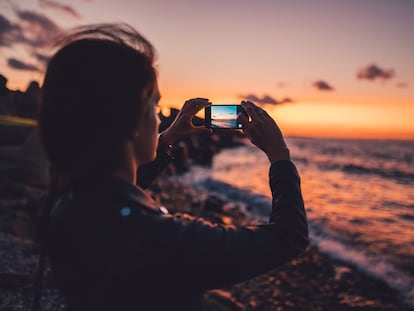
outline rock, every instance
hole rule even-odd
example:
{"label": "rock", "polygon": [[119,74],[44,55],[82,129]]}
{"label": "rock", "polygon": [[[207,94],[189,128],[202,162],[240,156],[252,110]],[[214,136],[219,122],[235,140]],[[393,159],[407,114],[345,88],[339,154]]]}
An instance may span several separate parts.
{"label": "rock", "polygon": [[33,225],[34,225],[30,218],[28,214],[22,211],[18,211],[20,212],[16,213],[16,218],[12,220],[7,224],[6,225],[6,232],[8,231],[14,235],[20,238],[25,239],[32,239],[34,238]]}
{"label": "rock", "polygon": [[7,87],[7,83],[8,79],[4,76],[0,74],[0,95],[1,95],[8,92],[9,91]]}
{"label": "rock", "polygon": [[227,216],[222,216],[221,219],[223,224],[228,225],[232,225],[233,223],[232,218]]}
{"label": "rock", "polygon": [[32,118],[37,119],[37,113],[39,105],[40,99],[40,94],[41,90],[38,81],[31,81],[28,86],[24,94],[15,98],[15,104],[18,116],[26,118]]}
{"label": "rock", "polygon": [[0,183],[7,183],[17,181],[27,185],[38,187],[46,187],[48,183],[48,163],[40,144],[36,129],[32,128],[30,133],[23,142],[23,144],[11,147],[5,146],[0,146]]}
{"label": "rock", "polygon": [[245,310],[244,306],[238,301],[234,297],[230,292],[222,290],[212,290],[204,294],[201,311],[212,311],[210,310],[219,311],[241,311]]}
{"label": "rock", "polygon": [[29,283],[32,282],[32,277],[29,275],[20,274],[16,272],[12,271],[0,271],[0,289],[6,289],[8,290],[13,289],[17,289],[23,286],[25,286]]}
{"label": "rock", "polygon": [[175,172],[180,174],[181,173],[186,172],[188,169],[189,162],[188,161],[189,157],[188,152],[188,147],[185,143],[181,142],[178,143],[178,144],[174,146],[172,153],[172,154],[174,158],[175,159],[173,163],[175,170]]}
{"label": "rock", "polygon": [[209,195],[205,201],[205,206],[204,204],[205,210],[210,211],[221,213],[223,212],[223,207],[225,202],[220,198],[214,195]]}
{"label": "rock", "polygon": [[349,267],[343,266],[335,266],[335,277],[334,277],[336,281],[338,281],[345,280],[351,276],[352,276],[352,271]]}

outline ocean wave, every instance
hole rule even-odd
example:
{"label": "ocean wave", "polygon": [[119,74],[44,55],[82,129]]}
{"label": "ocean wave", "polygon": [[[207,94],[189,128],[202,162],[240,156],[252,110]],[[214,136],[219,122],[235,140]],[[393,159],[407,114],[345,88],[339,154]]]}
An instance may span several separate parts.
{"label": "ocean wave", "polygon": [[351,265],[370,276],[385,281],[390,287],[395,289],[402,293],[409,304],[414,305],[414,280],[405,273],[390,263],[364,251],[355,249],[336,238],[330,235],[325,233],[319,228],[310,223],[309,223],[311,243],[319,248],[323,252],[329,255],[330,257]]}
{"label": "ocean wave", "polygon": [[343,166],[342,169],[344,172],[358,174],[371,174],[378,175],[384,178],[388,178],[392,179],[408,181],[414,181],[414,174],[410,173],[403,172],[396,169],[386,170],[379,169],[366,167],[352,164],[348,164]]}
{"label": "ocean wave", "polygon": [[242,203],[250,213],[254,213],[256,217],[257,216],[268,216],[271,210],[271,199],[265,196],[257,194],[252,193],[246,189],[241,191],[240,189],[233,186],[227,183],[219,181],[209,178],[206,179],[201,181],[197,184],[204,189],[215,194],[216,195],[224,197],[226,200],[235,201],[238,203]]}
{"label": "ocean wave", "polygon": [[342,164],[327,162],[319,162],[321,163],[316,163],[317,167],[322,170],[338,170],[348,174],[361,175],[370,175],[377,176],[382,178],[389,179],[404,184],[410,184],[414,183],[414,173],[408,172],[404,172],[400,170],[396,169],[384,169],[354,164]]}

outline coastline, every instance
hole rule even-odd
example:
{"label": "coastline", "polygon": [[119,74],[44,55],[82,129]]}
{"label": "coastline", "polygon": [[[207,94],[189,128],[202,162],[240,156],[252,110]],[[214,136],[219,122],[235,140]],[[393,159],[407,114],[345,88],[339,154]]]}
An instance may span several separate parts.
{"label": "coastline", "polygon": [[[400,294],[381,281],[368,276],[346,263],[331,259],[313,246],[309,246],[306,252],[286,265],[257,277],[230,287],[209,291],[204,294],[201,310],[223,311],[228,310],[413,310],[413,307],[404,303]],[[35,268],[37,265],[38,249],[30,237],[33,221],[44,203],[44,191],[26,187],[20,183],[13,186],[8,185],[1,188],[2,196],[0,207],[3,212],[0,234],[0,289],[0,310],[15,310],[28,309],[33,296],[33,285]],[[238,206],[219,197],[167,178],[160,178],[150,187],[149,192],[153,198],[162,204],[171,212],[184,212],[199,216],[216,223],[238,225],[251,224],[252,219]],[[45,276],[41,302],[41,310],[64,310],[64,302],[57,289],[50,268],[47,267]]]}
{"label": "coastline", "polygon": [[[414,310],[414,306],[409,305],[403,301],[402,295],[396,290],[391,288],[383,281],[370,276],[345,262],[331,258],[322,252],[315,246],[309,246],[307,251],[287,264],[262,275],[226,288],[205,292],[204,310]],[[246,225],[256,223],[244,211],[232,202],[228,202],[217,196],[209,194],[204,191],[190,187],[176,180],[172,182],[167,179],[159,178],[151,188],[153,198],[161,203],[172,212],[184,212],[199,216],[216,223],[236,225]],[[231,307],[214,309],[215,303],[223,304]]]}

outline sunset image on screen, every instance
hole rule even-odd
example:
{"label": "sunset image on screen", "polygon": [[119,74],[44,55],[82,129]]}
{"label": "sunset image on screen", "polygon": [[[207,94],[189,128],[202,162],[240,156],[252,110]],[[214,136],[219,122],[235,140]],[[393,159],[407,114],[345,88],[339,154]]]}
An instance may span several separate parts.
{"label": "sunset image on screen", "polygon": [[223,105],[221,106],[211,106],[211,124],[212,128],[237,128],[237,106],[227,106]]}

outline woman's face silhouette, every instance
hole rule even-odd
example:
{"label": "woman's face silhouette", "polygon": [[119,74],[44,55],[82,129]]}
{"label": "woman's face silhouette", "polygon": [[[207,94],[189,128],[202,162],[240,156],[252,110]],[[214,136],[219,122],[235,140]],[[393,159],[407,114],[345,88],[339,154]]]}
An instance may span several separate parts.
{"label": "woman's face silhouette", "polygon": [[141,120],[142,124],[140,125],[133,142],[134,144],[135,158],[138,164],[138,165],[150,162],[154,160],[156,156],[156,152],[158,144],[158,129],[160,124],[160,120],[157,111],[157,106],[160,99],[160,95],[157,82],[155,84],[154,91],[147,105],[144,116]]}

